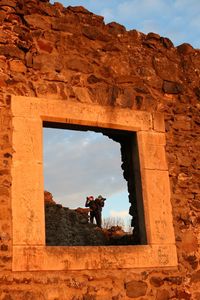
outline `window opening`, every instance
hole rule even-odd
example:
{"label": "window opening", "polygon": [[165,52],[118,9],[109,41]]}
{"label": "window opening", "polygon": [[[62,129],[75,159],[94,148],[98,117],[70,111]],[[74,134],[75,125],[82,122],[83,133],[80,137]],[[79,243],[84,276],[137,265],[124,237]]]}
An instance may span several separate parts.
{"label": "window opening", "polygon": [[[73,125],[58,123],[44,122],[43,126],[46,133],[45,138],[44,149],[45,189],[49,191],[45,192],[46,246],[72,246],[89,245],[93,246],[100,245],[123,245],[146,244],[146,233],[145,229],[139,160],[136,133],[127,131],[95,128],[87,126]],[[120,154],[118,151],[118,164],[121,165],[121,176],[126,180],[123,188],[122,180],[116,183],[115,173],[117,169],[114,165],[113,157],[113,153],[106,153],[102,153],[101,149],[92,149],[85,159],[82,155],[83,152],[89,149],[89,144],[95,145],[95,141],[101,133],[120,146]],[[103,194],[107,199],[103,208],[102,221],[102,229],[95,225],[90,224],[88,208],[85,208],[85,197],[92,194],[96,198],[98,194]],[[128,216],[122,224],[122,218],[110,216],[110,219],[107,211],[111,204],[108,202],[116,198],[116,204],[113,205],[114,216],[116,216],[121,206],[122,214],[128,212]],[[111,173],[103,177],[103,169],[109,167],[103,164],[105,154],[106,154],[108,164],[109,157],[114,167],[112,177]],[[46,158],[48,151],[50,160],[54,160],[54,151],[58,151],[57,156],[60,156],[59,165],[52,168],[49,168]],[[48,135],[51,134],[46,128],[66,129],[65,133],[61,130],[57,130],[53,137],[54,145],[48,143]],[[73,168],[73,160],[77,160],[80,165],[80,174],[76,174],[77,180],[70,177],[75,171]],[[54,178],[58,177],[56,172],[62,172],[62,182],[55,183],[50,178],[48,182],[49,172],[54,174]],[[111,187],[112,183],[117,193],[120,189],[119,183],[121,186],[121,190],[126,189],[121,195],[121,199],[115,195],[110,198]],[[100,159],[96,160],[98,165],[91,170],[92,166],[91,162],[94,155]],[[63,193],[58,194],[59,188],[59,183],[61,191],[66,185],[65,197],[66,201],[63,201]],[[81,195],[79,186],[84,184],[89,187]],[[64,149],[62,141],[64,135],[65,137],[65,147],[69,149]],[[97,177],[98,167],[100,168],[101,178]],[[86,179],[91,176],[91,185],[89,185]],[[52,196],[50,192],[55,196],[56,203],[53,202]],[[111,148],[107,146],[103,151],[109,151]],[[54,194],[54,186],[57,185],[57,190]],[[117,151],[115,151],[115,156],[117,155]],[[63,168],[64,164],[67,169]],[[67,186],[70,191],[67,191]]]}

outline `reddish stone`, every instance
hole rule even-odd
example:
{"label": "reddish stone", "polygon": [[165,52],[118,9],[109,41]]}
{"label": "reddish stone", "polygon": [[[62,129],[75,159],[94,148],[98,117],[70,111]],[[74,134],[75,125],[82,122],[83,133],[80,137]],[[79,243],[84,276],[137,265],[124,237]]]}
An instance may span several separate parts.
{"label": "reddish stone", "polygon": [[72,58],[67,61],[66,64],[67,68],[71,70],[80,72],[85,73],[92,73],[93,71],[93,66],[86,61],[81,59],[77,57],[76,58]]}
{"label": "reddish stone", "polygon": [[200,282],[200,270],[199,270],[195,272],[194,272],[191,277],[191,283],[195,283]]}
{"label": "reddish stone", "polygon": [[87,83],[93,84],[99,82],[103,81],[102,80],[94,75],[90,75],[87,80],[89,82]]}
{"label": "reddish stone", "polygon": [[15,8],[16,8],[16,2],[18,1],[12,0],[1,0],[0,5],[1,6],[9,6]]}
{"label": "reddish stone", "polygon": [[168,94],[177,94],[181,93],[183,89],[181,84],[180,83],[168,81],[164,80],[162,89],[163,89],[164,92]]}
{"label": "reddish stone", "polygon": [[193,47],[189,44],[188,43],[184,43],[182,44],[177,47],[177,49],[180,54],[189,54],[194,52],[195,51]]}
{"label": "reddish stone", "polygon": [[160,35],[152,32],[151,32],[147,34],[146,39],[146,40],[150,39],[153,39],[160,40]]}
{"label": "reddish stone", "polygon": [[167,290],[163,289],[164,290],[158,290],[156,296],[156,300],[166,300],[170,299],[169,292]]}
{"label": "reddish stone", "polygon": [[199,87],[195,87],[194,90],[195,93],[198,99],[200,100],[200,88]]}
{"label": "reddish stone", "polygon": [[68,6],[67,8],[68,10],[73,12],[76,13],[88,14],[92,14],[92,13],[82,6]]}
{"label": "reddish stone", "polygon": [[191,294],[190,294],[185,291],[177,291],[177,296],[176,294],[177,299],[182,300],[190,300],[191,298]]}
{"label": "reddish stone", "polygon": [[183,281],[183,278],[179,276],[173,276],[169,277],[166,277],[162,280],[167,281],[176,285],[181,285]]}
{"label": "reddish stone", "polygon": [[93,40],[97,40],[104,41],[106,42],[110,40],[110,36],[106,35],[106,34],[101,32],[98,28],[98,27],[91,26],[88,26],[84,27],[82,31],[83,35],[87,37],[88,39]]}
{"label": "reddish stone", "polygon": [[169,49],[173,47],[174,47],[174,45],[170,39],[165,37],[161,37],[161,41],[166,48]]}
{"label": "reddish stone", "polygon": [[150,281],[151,285],[153,285],[155,287],[159,287],[163,285],[164,283],[163,279],[160,277],[151,277]]}
{"label": "reddish stone", "polygon": [[27,23],[30,27],[43,29],[46,30],[50,29],[51,27],[51,22],[52,22],[51,18],[46,16],[42,16],[39,14],[33,14],[31,15],[26,15],[24,18]]}
{"label": "reddish stone", "polygon": [[125,33],[126,32],[126,28],[122,25],[115,22],[110,22],[112,23],[108,23],[106,26],[108,29],[109,33],[116,35]]}
{"label": "reddish stone", "polygon": [[44,191],[44,198],[45,204],[51,204],[56,205],[56,203],[53,199],[53,197],[51,193],[47,191]]}
{"label": "reddish stone", "polygon": [[13,58],[24,59],[24,54],[25,56],[24,52],[17,47],[13,45],[7,45],[3,46],[0,46],[0,55],[4,55],[4,56]]}
{"label": "reddish stone", "polygon": [[125,284],[126,294],[128,297],[133,298],[139,298],[137,297],[145,296],[146,294],[147,289],[147,285],[146,282],[133,280]]}
{"label": "reddish stone", "polygon": [[46,42],[43,40],[38,40],[37,43],[40,49],[46,52],[51,53],[53,49],[52,45],[50,43]]}
{"label": "reddish stone", "polygon": [[2,11],[1,10],[0,17],[0,23],[3,23],[7,15],[6,16],[6,12]]}

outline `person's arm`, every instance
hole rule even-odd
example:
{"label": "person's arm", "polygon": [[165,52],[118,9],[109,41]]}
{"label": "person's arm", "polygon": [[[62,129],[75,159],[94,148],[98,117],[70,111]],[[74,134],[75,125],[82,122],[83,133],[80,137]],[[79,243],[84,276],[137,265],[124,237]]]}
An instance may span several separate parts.
{"label": "person's arm", "polygon": [[90,202],[88,198],[87,198],[85,203],[85,207],[89,207],[89,202]]}

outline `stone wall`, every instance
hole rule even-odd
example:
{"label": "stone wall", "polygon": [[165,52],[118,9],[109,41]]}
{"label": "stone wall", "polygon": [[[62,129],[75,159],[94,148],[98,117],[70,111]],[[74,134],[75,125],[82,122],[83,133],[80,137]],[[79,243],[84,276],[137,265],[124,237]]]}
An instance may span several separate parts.
{"label": "stone wall", "polygon": [[[200,207],[200,113],[200,51],[187,44],[174,47],[170,40],[153,33],[145,35],[135,30],[126,31],[124,27],[116,23],[104,24],[103,18],[95,15],[80,7],[71,7],[65,8],[60,4],[51,5],[48,1],[30,0],[1,0],[0,5],[0,172],[0,201],[1,205],[0,220],[0,299],[5,300],[19,299],[78,300],[115,300],[136,298],[141,300],[154,299],[160,300],[171,299],[200,299],[200,219],[199,215]],[[77,102],[97,103],[102,105],[154,112],[159,121],[159,113],[165,113],[165,120],[167,144],[167,155],[171,186],[171,199],[178,257],[178,268],[172,269],[94,270],[55,272],[11,272],[12,253],[11,202],[10,188],[11,184],[11,176],[10,169],[13,151],[11,142],[12,134],[12,123],[9,94],[16,95],[40,97],[48,97],[49,101],[55,99],[72,100]]]}

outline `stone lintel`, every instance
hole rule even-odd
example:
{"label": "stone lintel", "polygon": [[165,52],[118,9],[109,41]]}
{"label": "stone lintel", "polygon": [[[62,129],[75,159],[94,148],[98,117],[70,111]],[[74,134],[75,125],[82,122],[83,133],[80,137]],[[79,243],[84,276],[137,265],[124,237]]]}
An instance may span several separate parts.
{"label": "stone lintel", "polygon": [[104,246],[98,247],[97,246],[91,247],[83,246],[76,247],[72,246],[68,247],[49,247],[39,246],[35,247],[19,246],[14,246],[13,252],[14,256],[13,263],[13,271],[33,271],[70,270],[90,270],[95,269],[97,270],[142,268],[160,268],[158,267],[170,268],[177,265],[176,249],[174,245],[147,245],[143,246],[126,246],[108,247]]}

